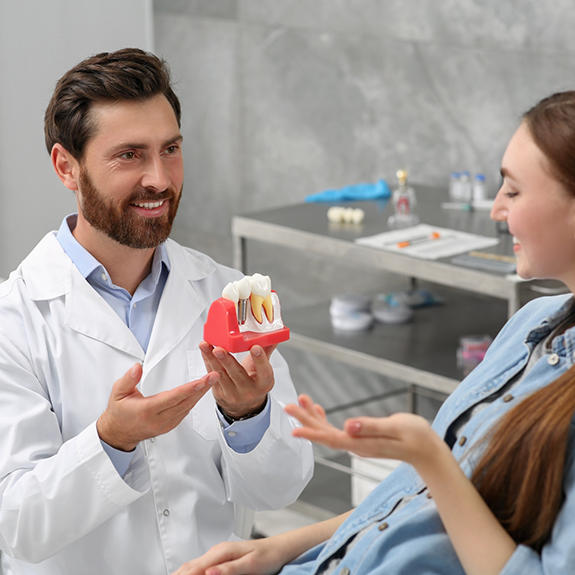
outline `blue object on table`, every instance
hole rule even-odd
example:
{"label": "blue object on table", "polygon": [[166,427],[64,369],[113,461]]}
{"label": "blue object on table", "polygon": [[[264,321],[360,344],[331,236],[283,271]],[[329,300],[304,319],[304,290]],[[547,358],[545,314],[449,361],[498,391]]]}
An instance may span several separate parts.
{"label": "blue object on table", "polygon": [[363,183],[347,186],[340,189],[332,189],[306,196],[305,202],[329,202],[369,200],[384,199],[391,197],[391,191],[386,181],[382,179],[375,183]]}

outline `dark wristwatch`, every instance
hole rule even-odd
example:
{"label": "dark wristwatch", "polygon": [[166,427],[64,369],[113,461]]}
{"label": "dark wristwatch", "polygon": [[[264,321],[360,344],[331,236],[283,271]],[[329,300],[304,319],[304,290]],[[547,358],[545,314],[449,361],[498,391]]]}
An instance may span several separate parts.
{"label": "dark wristwatch", "polygon": [[217,406],[219,411],[227,422],[231,424],[238,421],[242,421],[250,419],[256,416],[262,412],[267,405],[268,398],[266,394],[265,400],[263,403],[257,410],[236,418],[229,415],[218,405]]}

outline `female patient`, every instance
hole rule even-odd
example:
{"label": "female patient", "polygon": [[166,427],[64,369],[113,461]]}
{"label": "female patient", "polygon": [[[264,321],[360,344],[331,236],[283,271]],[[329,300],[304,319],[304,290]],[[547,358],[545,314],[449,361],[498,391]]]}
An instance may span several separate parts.
{"label": "female patient", "polygon": [[396,414],[388,418],[359,418],[348,420],[340,431],[328,424],[323,410],[306,396],[285,409],[304,424],[293,433],[331,447],[350,451],[363,456],[392,458],[406,461],[378,486],[357,509],[345,515],[292,532],[262,540],[222,544],[178,570],[177,574],[209,575],[272,574],[282,569],[282,575],[380,573],[384,575],[412,574],[523,575],[547,573],[557,575],[575,572],[575,427],[572,422],[575,406],[575,237],[575,92],[566,92],[547,97],[524,115],[523,120],[510,142],[502,160],[503,184],[497,195],[491,214],[496,221],[506,221],[513,236],[518,273],[522,278],[547,277],[565,282],[572,294],[537,299],[524,306],[503,328],[482,362],[444,403],[432,427],[424,419],[412,414]]}

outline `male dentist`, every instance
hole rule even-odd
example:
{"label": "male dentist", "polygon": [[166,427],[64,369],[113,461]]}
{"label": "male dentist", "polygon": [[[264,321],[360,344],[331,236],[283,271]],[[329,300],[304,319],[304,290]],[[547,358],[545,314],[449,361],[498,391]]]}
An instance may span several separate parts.
{"label": "male dentist", "polygon": [[180,104],[172,89],[166,64],[154,55],[133,48],[92,56],[71,69],[58,82],[44,118],[46,142],[56,174],[77,199],[78,213],[65,218],[59,230],[47,234],[0,288],[0,571],[6,574],[43,575],[157,575],[171,572],[217,543],[233,537],[234,509],[275,509],[293,502],[311,477],[313,465],[311,446],[291,436],[294,424],[281,407],[297,398],[285,361],[271,348],[254,347],[240,363],[225,351],[201,341],[209,304],[221,295],[222,287],[242,275],[168,239],[183,188],[182,136],[180,130]]}

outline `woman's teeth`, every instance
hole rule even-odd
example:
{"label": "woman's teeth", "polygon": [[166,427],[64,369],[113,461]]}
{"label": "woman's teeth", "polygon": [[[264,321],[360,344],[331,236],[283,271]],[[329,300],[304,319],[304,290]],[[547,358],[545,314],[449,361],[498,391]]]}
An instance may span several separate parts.
{"label": "woman's teeth", "polygon": [[513,244],[520,244],[519,240],[517,240],[514,236],[513,238]]}

